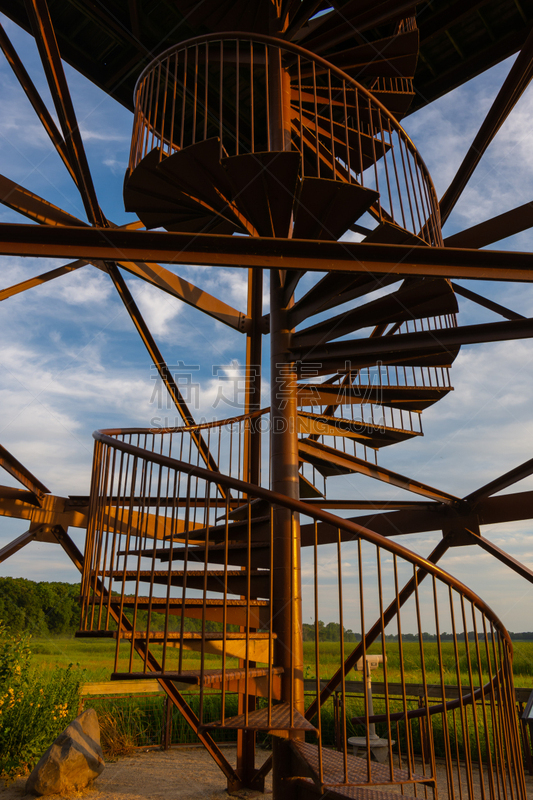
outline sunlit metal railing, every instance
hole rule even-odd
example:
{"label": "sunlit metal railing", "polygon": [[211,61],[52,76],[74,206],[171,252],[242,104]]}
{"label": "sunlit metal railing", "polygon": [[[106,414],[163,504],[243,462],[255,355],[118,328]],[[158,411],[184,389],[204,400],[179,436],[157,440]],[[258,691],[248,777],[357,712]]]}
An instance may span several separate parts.
{"label": "sunlit metal railing", "polygon": [[[290,138],[290,149],[301,153],[301,175],[363,185],[380,193],[370,212],[380,222],[390,222],[418,236],[429,245],[442,245],[438,202],[431,178],[424,163],[409,137],[391,113],[370,92],[340,69],[299,46],[266,36],[228,33],[195,38],[174,46],[155,59],[139,77],[135,95],[135,114],[129,168],[132,172],[146,155],[157,149],[161,159],[189,146],[208,139],[219,139],[221,157],[275,151],[280,145],[273,140],[271,121],[277,119]],[[275,87],[280,74],[286,75],[284,101]],[[398,91],[406,91],[404,84],[392,87]]]}
{"label": "sunlit metal railing", "polygon": [[[474,781],[480,785],[481,797],[526,799],[514,699],[511,640],[505,628],[484,601],[442,569],[398,544],[358,525],[289,498],[166,455],[130,442],[101,432],[96,434],[91,503],[82,582],[82,635],[109,635],[116,638],[115,672],[148,673],[154,668],[148,652],[155,653],[163,675],[199,684],[201,725],[204,695],[218,693],[221,708],[219,725],[225,726],[225,696],[229,680],[239,681],[240,692],[265,704],[265,728],[275,727],[276,702],[280,699],[280,674],[274,615],[275,509],[285,508],[291,516],[291,530],[300,529],[303,615],[299,617],[299,596],[284,598],[292,620],[303,619],[305,677],[315,679],[316,691],[303,713],[315,728],[314,743],[294,742],[314,765],[320,784],[401,785],[403,793],[435,792],[437,781],[446,787],[449,797],[474,797]],[[370,711],[367,695],[361,697],[359,714],[348,717],[345,685],[353,668],[372,651],[383,655],[384,699]],[[322,746],[323,723],[335,690],[342,698],[343,747],[337,756]],[[290,654],[289,722],[294,722],[298,682],[303,681],[303,664]],[[351,628],[356,636],[333,643],[322,642],[319,620],[337,620],[340,632]],[[371,761],[370,724],[389,744],[385,764]],[[351,757],[348,737],[351,730],[366,739],[365,759]],[[413,710],[408,703],[407,683],[422,683],[420,707]],[[389,697],[388,682],[401,683],[403,700]],[[466,687],[458,697],[446,692],[449,685]],[[441,700],[432,699],[430,685],[439,685]],[[249,722],[249,704],[245,701],[243,727]],[[196,621],[194,631],[185,621]]]}

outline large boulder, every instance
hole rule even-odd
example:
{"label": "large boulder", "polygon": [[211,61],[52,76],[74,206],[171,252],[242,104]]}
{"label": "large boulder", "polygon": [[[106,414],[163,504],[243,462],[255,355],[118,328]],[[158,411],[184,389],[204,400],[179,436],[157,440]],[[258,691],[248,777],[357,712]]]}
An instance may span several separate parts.
{"label": "large boulder", "polygon": [[97,714],[93,709],[88,709],[71,722],[44,754],[28,778],[26,785],[26,791],[40,796],[44,795],[65,793],[83,788],[103,771],[105,765],[100,744],[100,731]]}

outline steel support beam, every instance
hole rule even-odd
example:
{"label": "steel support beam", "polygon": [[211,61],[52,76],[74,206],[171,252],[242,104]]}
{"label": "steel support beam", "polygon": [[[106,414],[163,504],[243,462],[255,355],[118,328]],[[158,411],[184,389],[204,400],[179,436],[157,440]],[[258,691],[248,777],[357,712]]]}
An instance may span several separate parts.
{"label": "steel support beam", "polygon": [[71,164],[68,150],[65,141],[62,136],[42,99],[3,28],[0,25],[0,45],[7,60],[38,117],[72,178],[77,186],[77,177]]}
{"label": "steel support beam", "polygon": [[389,357],[398,360],[395,355],[404,354],[405,359],[420,358],[426,354],[451,353],[453,361],[456,355],[453,350],[463,345],[528,338],[533,337],[533,319],[525,319],[449,328],[417,333],[412,333],[366,339],[345,340],[314,348],[291,348],[295,358],[304,362],[310,361],[321,364],[332,372],[334,364],[342,365],[343,361],[352,359]]}
{"label": "steel support beam", "polygon": [[0,255],[137,261],[247,268],[251,267],[293,269],[321,272],[342,272],[407,276],[426,275],[446,278],[533,282],[533,261],[530,253],[414,246],[247,237],[208,234],[122,230],[117,228],[94,228],[56,227],[3,223],[0,227]]}
{"label": "steel support beam", "polygon": [[454,178],[440,201],[441,222],[445,223],[456,204],[481,158],[529,84],[533,76],[533,29],[529,34],[522,48],[467,153]]}
{"label": "steel support beam", "polygon": [[30,527],[30,529],[0,549],[0,563],[6,560],[35,539],[36,531]]}
{"label": "steel support beam", "polygon": [[451,283],[453,290],[454,288],[455,293],[472,301],[502,316],[507,319],[512,320],[525,319],[525,317],[497,303],[453,282]]}
{"label": "steel support beam", "polygon": [[308,455],[310,463],[313,463],[313,458],[321,457],[330,464],[336,465],[349,471],[364,475],[398,487],[410,492],[424,496],[432,500],[438,500],[443,503],[451,505],[461,505],[463,501],[458,497],[434,488],[417,480],[408,478],[391,470],[373,464],[369,462],[317,442],[306,444],[306,440],[299,440],[298,445],[300,455],[304,458]]}
{"label": "steel support beam", "polygon": [[479,535],[471,535],[471,544],[480,546],[484,550],[499,561],[533,584],[533,571],[504,551],[499,548],[488,540]]}
{"label": "steel support beam", "polygon": [[35,495],[40,503],[43,499],[44,495],[49,494],[50,490],[43,484],[4,447],[0,444],[0,466],[4,468],[8,473]]}
{"label": "steel support beam", "polygon": [[533,203],[530,202],[450,236],[443,240],[446,247],[469,248],[474,248],[478,249],[500,241],[528,229],[533,228]]}
{"label": "steel support beam", "polygon": [[76,175],[76,182],[90,223],[104,227],[108,224],[99,206],[68,86],[65,76],[57,42],[47,6],[46,0],[25,0],[25,4],[50,90],[69,156],[69,161]]}
{"label": "steel support beam", "polygon": [[40,285],[54,279],[70,273],[88,264],[85,260],[79,260],[39,275],[0,291],[0,301],[4,300],[17,294]]}
{"label": "steel support beam", "polygon": [[[475,513],[479,525],[493,525],[520,520],[530,520],[533,515],[533,491],[485,498],[474,509],[467,507],[464,511],[460,508],[447,506],[442,503],[423,504],[418,508],[402,508],[398,510],[380,513],[379,501],[375,505],[377,513],[371,513],[349,518],[350,521],[369,529],[385,537],[443,530],[455,524],[460,525],[464,517]],[[334,526],[319,522],[317,528],[318,544],[335,543],[338,539],[338,530]],[[302,546],[313,546],[315,533],[313,524],[301,525]],[[352,540],[353,536],[342,533],[342,540]]]}
{"label": "steel support beam", "polygon": [[[473,492],[464,498],[466,502],[470,503],[474,506],[482,500],[533,474],[533,458],[516,467],[482,487]],[[532,509],[532,517],[533,515],[533,507]]]}
{"label": "steel support beam", "polygon": [[[108,272],[151,358],[179,413],[187,426],[195,426],[195,421],[157,345],[116,264],[108,262],[106,266]],[[208,468],[218,472],[218,466],[200,432],[192,432],[191,436]]]}

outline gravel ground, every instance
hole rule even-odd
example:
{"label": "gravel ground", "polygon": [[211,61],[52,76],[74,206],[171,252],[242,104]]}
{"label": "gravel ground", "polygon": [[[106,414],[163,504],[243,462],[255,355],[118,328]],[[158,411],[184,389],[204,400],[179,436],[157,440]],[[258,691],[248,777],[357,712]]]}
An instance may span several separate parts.
{"label": "gravel ground", "polygon": [[[112,762],[107,762],[105,770],[90,787],[80,792],[66,795],[49,795],[50,800],[117,800],[228,800],[225,779],[211,757],[202,748],[183,748],[179,747],[166,752],[158,751],[137,752],[134,756],[124,757]],[[25,779],[20,779],[6,788],[0,788],[0,800],[35,800],[34,796],[25,794]],[[265,795],[255,792],[243,791],[234,796],[242,800],[253,798],[272,800],[270,776],[267,776]],[[438,764],[437,771],[440,800],[447,797],[444,768]],[[533,777],[526,774],[528,799],[533,800]],[[235,763],[236,752],[234,747],[224,749],[225,756],[231,763]],[[261,764],[269,756],[266,751],[257,751],[257,765]],[[475,779],[474,800],[482,799],[479,782]],[[463,797],[468,796],[465,790]]]}
{"label": "gravel ground", "polygon": [[[139,752],[132,756],[121,758],[114,762],[107,762],[104,772],[84,791],[63,796],[62,800],[124,800],[228,800],[225,778],[213,760],[203,748],[187,748],[179,747],[166,752],[158,751]],[[34,796],[25,793],[25,779],[20,779],[0,791],[0,800],[35,800]],[[243,791],[237,795],[240,799],[258,797],[271,800],[271,786],[268,777],[265,795],[254,792]],[[235,764],[236,752],[234,747],[222,750],[230,763]],[[257,751],[257,764],[261,765],[268,756],[267,752]],[[61,795],[47,795],[52,800],[59,799]]]}

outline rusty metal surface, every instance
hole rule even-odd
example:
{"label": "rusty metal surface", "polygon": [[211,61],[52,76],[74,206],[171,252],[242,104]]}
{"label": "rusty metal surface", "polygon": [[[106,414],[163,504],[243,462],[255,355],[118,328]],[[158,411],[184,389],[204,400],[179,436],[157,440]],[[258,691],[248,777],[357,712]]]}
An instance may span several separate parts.
{"label": "rusty metal surface", "polygon": [[419,247],[404,245],[373,245],[362,243],[247,238],[209,234],[128,231],[116,229],[49,228],[42,226],[1,223],[0,228],[0,255],[11,255],[84,258],[89,259],[123,259],[139,261],[222,266],[279,268],[294,270],[387,274],[400,276],[421,275],[501,281],[533,281],[533,270],[530,254],[518,252]]}

